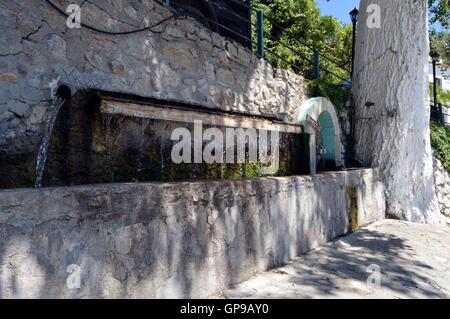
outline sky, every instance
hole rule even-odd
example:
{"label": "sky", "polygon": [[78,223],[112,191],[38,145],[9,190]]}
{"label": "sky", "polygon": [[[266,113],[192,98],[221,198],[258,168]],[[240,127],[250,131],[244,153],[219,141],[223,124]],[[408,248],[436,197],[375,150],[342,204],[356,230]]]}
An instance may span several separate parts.
{"label": "sky", "polygon": [[325,0],[317,0],[319,7],[321,10],[321,15],[331,15],[346,23],[351,23],[349,13],[355,7],[359,9],[359,4],[360,0],[331,0],[328,2]]}
{"label": "sky", "polygon": [[[355,7],[359,9],[360,0],[332,0],[328,1],[324,0],[316,0],[321,11],[321,15],[330,15],[335,17],[345,23],[351,23],[349,13]],[[432,69],[433,68],[429,67],[429,74],[432,74]],[[438,68],[438,76],[441,76],[441,72]],[[443,29],[439,26],[436,26],[438,30]],[[450,71],[448,71],[446,76],[449,76]]]}
{"label": "sky", "polygon": [[[349,13],[355,7],[359,9],[360,0],[329,0],[331,1],[323,0],[316,0],[321,11],[321,15],[330,15],[335,17],[345,23],[351,23]],[[438,25],[433,26],[440,32],[443,28],[439,25]]]}

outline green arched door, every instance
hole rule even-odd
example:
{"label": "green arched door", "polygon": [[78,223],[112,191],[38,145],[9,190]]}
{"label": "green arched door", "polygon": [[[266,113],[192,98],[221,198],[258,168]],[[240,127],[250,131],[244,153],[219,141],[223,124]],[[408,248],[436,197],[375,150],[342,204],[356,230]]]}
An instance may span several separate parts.
{"label": "green arched door", "polygon": [[319,165],[317,166],[321,169],[325,169],[327,170],[336,168],[336,153],[335,130],[332,118],[330,114],[326,111],[321,113],[318,119],[318,122],[321,128],[320,141],[318,141],[325,150],[325,153],[318,156]]}

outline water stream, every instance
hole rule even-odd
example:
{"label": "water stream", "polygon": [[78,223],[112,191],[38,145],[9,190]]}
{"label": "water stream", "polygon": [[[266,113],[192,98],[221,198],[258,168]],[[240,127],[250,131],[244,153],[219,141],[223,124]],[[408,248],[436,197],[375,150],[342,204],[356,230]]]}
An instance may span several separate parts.
{"label": "water stream", "polygon": [[64,104],[66,100],[63,98],[58,96],[53,99],[52,104],[48,113],[47,121],[45,125],[44,135],[43,135],[36,163],[36,173],[35,188],[42,188],[42,179],[46,161],[47,159],[49,144],[54,124],[57,116],[61,108]]}

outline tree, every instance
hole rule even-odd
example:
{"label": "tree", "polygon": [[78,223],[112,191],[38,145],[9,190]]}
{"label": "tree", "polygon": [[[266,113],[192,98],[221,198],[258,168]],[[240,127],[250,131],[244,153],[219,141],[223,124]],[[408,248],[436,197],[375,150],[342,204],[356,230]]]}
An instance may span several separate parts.
{"label": "tree", "polygon": [[[357,156],[365,165],[379,168],[380,176],[386,187],[388,215],[410,221],[435,224],[442,223],[435,194],[430,140],[428,79],[424,71],[428,63],[429,51],[428,39],[427,2],[414,0],[362,0],[358,27],[354,85],[353,88],[356,124],[355,135]],[[369,16],[367,9],[371,3],[379,6],[383,15],[381,19],[381,28],[370,28],[366,22]]]}
{"label": "tree", "polygon": [[450,5],[448,0],[429,0],[428,5],[429,5],[430,19],[430,25],[439,24],[445,29],[449,29],[450,17]]}
{"label": "tree", "polygon": [[431,51],[435,51],[440,55],[442,62],[442,67],[447,70],[450,66],[450,32],[444,31],[439,32],[433,29],[430,33],[430,41]]}
{"label": "tree", "polygon": [[[441,57],[443,63],[442,67],[446,69],[450,67],[450,34],[449,30],[450,16],[450,1],[446,0],[429,0],[429,9],[430,37],[430,42],[431,50],[437,52]],[[439,30],[439,25],[443,29]]]}
{"label": "tree", "polygon": [[[351,59],[351,52],[352,30],[351,25],[344,24],[332,16],[321,16],[316,0],[257,0],[252,3],[257,8],[263,10],[267,19],[265,19],[266,45],[266,56],[273,64],[311,78],[313,67],[311,62],[313,58],[313,48],[319,50],[324,56],[331,57],[334,63],[326,59],[321,59],[321,66],[344,78],[348,78],[349,74],[342,69],[345,68],[350,69]],[[342,83],[341,79],[323,73],[331,83]],[[289,48],[279,42],[286,44]]]}

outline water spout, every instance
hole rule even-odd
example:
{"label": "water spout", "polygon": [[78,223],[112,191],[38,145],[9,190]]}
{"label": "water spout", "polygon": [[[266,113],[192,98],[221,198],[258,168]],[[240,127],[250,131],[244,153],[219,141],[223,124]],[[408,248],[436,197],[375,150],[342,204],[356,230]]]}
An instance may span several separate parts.
{"label": "water spout", "polygon": [[48,113],[47,121],[45,125],[44,134],[42,138],[36,163],[36,171],[35,188],[42,188],[42,179],[44,171],[48,153],[48,149],[51,135],[56,118],[61,108],[67,100],[71,95],[71,91],[69,87],[65,86],[61,86],[52,101],[52,104]]}

